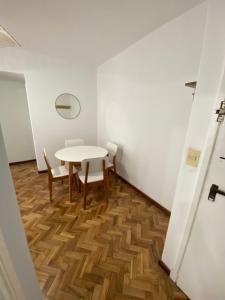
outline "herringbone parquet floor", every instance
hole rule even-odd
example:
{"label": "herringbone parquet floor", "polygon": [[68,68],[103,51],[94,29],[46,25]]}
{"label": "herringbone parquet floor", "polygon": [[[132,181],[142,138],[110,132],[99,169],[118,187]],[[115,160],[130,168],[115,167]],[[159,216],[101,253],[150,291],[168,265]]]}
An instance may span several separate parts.
{"label": "herringbone parquet floor", "polygon": [[185,295],[179,290],[157,264],[158,260],[161,256],[169,219],[161,210],[150,203],[146,198],[120,179],[110,174],[110,183],[109,206],[104,202],[101,189],[90,191],[89,197],[92,201],[88,210],[84,211],[82,207],[82,195],[74,194],[74,204],[68,203],[68,184],[54,183],[54,201],[50,204],[47,183],[47,174],[37,174],[35,162],[12,166],[11,168],[25,230],[37,276],[45,299],[50,300],[67,300],[86,299],[99,300],[108,299],[125,300],[152,299],[156,300],[177,299],[186,299]]}

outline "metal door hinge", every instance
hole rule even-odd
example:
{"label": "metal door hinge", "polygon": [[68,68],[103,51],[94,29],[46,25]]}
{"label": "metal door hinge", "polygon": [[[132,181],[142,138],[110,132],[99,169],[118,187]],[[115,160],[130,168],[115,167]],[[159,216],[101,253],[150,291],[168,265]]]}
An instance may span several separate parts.
{"label": "metal door hinge", "polygon": [[221,101],[220,107],[217,111],[216,109],[216,114],[218,114],[217,121],[218,122],[223,122],[225,117],[225,100]]}

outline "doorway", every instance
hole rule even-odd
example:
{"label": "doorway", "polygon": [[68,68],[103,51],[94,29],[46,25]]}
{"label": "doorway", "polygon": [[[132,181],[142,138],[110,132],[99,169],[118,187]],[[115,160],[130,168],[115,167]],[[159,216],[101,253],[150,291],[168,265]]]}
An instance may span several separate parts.
{"label": "doorway", "polygon": [[33,160],[35,159],[34,143],[33,140],[28,104],[26,92],[25,81],[24,75],[20,74],[5,72],[0,72],[0,103],[1,107],[0,112],[0,120],[2,128],[6,149],[8,160],[10,164],[21,162]]}

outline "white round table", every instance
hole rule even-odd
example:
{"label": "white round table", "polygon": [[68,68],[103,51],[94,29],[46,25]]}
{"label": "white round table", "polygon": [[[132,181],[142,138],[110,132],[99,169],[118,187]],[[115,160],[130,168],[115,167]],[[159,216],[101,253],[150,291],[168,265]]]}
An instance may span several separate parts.
{"label": "white round table", "polygon": [[72,195],[73,175],[73,163],[76,162],[82,162],[82,160],[86,159],[104,157],[108,154],[107,150],[101,147],[95,146],[89,146],[84,145],[80,146],[75,146],[64,148],[60,150],[59,150],[55,153],[55,157],[60,160],[63,161],[69,162],[69,199],[71,203],[72,201]]}
{"label": "white round table", "polygon": [[89,146],[83,145],[81,146],[75,146],[64,148],[60,150],[55,153],[55,157],[60,160],[70,162],[80,162],[85,159],[96,158],[101,157],[105,157],[108,153],[109,152],[105,149],[101,147],[95,146]]}

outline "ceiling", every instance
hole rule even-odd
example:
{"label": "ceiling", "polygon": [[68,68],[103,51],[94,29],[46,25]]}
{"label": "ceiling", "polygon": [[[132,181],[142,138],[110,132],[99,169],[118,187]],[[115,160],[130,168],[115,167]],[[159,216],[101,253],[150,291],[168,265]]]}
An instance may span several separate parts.
{"label": "ceiling", "polygon": [[0,0],[0,23],[17,41],[24,49],[56,57],[60,57],[79,62],[84,62],[96,66],[100,64],[143,37],[150,32],[183,13],[187,10],[204,1],[202,0],[63,0]]}

